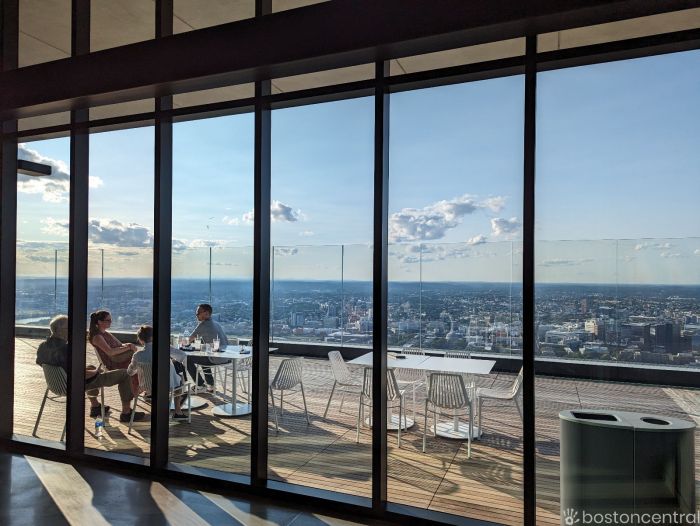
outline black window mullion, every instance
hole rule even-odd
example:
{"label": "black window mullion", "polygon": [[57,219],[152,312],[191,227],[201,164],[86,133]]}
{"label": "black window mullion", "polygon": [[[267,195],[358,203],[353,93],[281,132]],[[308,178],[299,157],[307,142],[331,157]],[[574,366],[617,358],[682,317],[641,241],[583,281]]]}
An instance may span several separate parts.
{"label": "black window mullion", "polygon": [[536,35],[526,36],[525,102],[524,115],[524,162],[523,243],[523,414],[523,457],[524,485],[523,489],[524,509],[524,525],[534,526],[536,522],[535,423],[535,363],[534,358],[535,294],[534,284],[535,276],[535,175],[536,133],[536,80],[537,76],[536,65],[537,41]]}
{"label": "black window mullion", "polygon": [[[172,95],[155,98],[156,115],[155,123],[154,188],[153,304],[154,336],[153,399],[152,407],[150,465],[156,469],[164,468],[168,460],[169,416],[169,392],[171,304],[172,190],[172,166],[173,144],[172,119]],[[173,35],[173,0],[156,0],[156,38]]]}
{"label": "black window mullion", "polygon": [[387,344],[388,237],[389,129],[389,95],[386,78],[389,74],[389,61],[376,62],[374,150],[374,172],[373,275],[373,319],[372,422],[372,499],[374,511],[380,513],[385,510],[387,498],[387,394],[386,388]]}
{"label": "black window mullion", "polygon": [[[12,438],[14,410],[13,412],[15,348],[14,330],[15,326],[16,263],[17,207],[17,120],[2,121],[2,144],[0,150],[0,273],[0,364],[0,402],[3,408],[0,418],[0,438]],[[18,23],[19,11],[18,0],[0,2],[0,71],[7,71],[18,68]]]}

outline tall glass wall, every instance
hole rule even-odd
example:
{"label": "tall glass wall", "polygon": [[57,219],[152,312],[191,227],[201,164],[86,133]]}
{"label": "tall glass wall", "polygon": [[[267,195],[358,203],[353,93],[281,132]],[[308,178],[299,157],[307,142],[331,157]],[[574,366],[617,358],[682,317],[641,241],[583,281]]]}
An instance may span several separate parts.
{"label": "tall glass wall", "polygon": [[[371,496],[371,437],[364,431],[358,439],[357,432],[359,383],[362,379],[363,367],[342,363],[353,356],[337,354],[341,338],[353,339],[358,345],[370,346],[372,336],[372,254],[373,164],[373,100],[369,97],[277,110],[272,113],[272,146],[271,229],[272,249],[271,318],[274,351],[270,354],[270,431],[268,445],[270,479],[367,497]],[[277,344],[280,338],[294,343]]]}
{"label": "tall glass wall", "polygon": [[61,138],[20,144],[17,152],[19,159],[43,164],[51,168],[51,175],[45,176],[18,175],[17,198],[17,225],[15,338],[14,431],[16,435],[31,436],[56,443],[61,448],[64,443],[63,433],[66,411],[67,318],[55,321],[53,338],[49,338],[49,322],[57,315],[67,316],[67,302],[69,198],[69,139]]}
{"label": "tall glass wall", "polygon": [[[135,419],[132,426],[129,419],[135,393],[148,393],[150,380],[145,368],[141,377],[135,368],[125,372],[135,351],[144,351],[145,340],[137,340],[137,332],[142,325],[152,325],[153,315],[153,201],[154,129],[149,127],[90,134],[89,174],[90,179],[88,237],[88,325],[91,329],[86,351],[87,366],[103,370],[105,404],[111,408],[102,421],[101,398],[86,404],[85,437],[86,448],[147,457],[150,449],[150,405],[142,399],[135,411]],[[86,373],[86,388],[90,383],[90,373]]]}
{"label": "tall glass wall", "polygon": [[[253,228],[252,221],[253,197],[253,114],[245,114],[177,123],[173,128],[173,217],[171,321],[174,366],[182,362],[183,377],[200,391],[188,401],[182,396],[182,408],[172,404],[172,418],[176,424],[170,427],[169,456],[171,462],[243,475],[250,473],[251,407],[250,402],[251,356],[249,348],[238,347],[239,343],[248,344],[252,335]],[[202,349],[177,350],[193,336],[201,336],[206,344],[212,344],[218,334],[221,352],[228,348],[228,359],[212,358]],[[212,306],[210,321],[205,321],[200,304]],[[178,414],[188,415],[191,409],[191,421],[178,421]]]}
{"label": "tall glass wall", "polygon": [[389,282],[388,357],[389,501],[504,524],[522,524],[522,421],[518,415],[520,393],[506,400],[495,400],[494,393],[506,393],[518,380],[522,351],[521,291],[523,77],[519,76],[392,94],[390,119]]}
{"label": "tall glass wall", "polygon": [[[559,482],[571,445],[559,432],[575,412],[595,410],[625,419],[619,412],[640,412],[667,420],[695,423],[697,412],[690,400],[698,400],[698,390],[631,384],[630,379],[644,375],[650,379],[673,370],[695,368],[700,348],[698,317],[700,310],[700,231],[696,220],[700,180],[697,176],[700,166],[698,118],[700,114],[700,51],[687,52],[539,73],[537,106],[536,337],[535,357],[541,369],[562,370],[569,363],[589,366],[584,375],[563,378],[553,372],[536,376],[536,402],[538,523],[560,524],[560,515],[582,518],[586,509],[569,509],[569,491],[597,496],[596,506],[607,506],[606,511],[630,511],[619,494],[613,499],[604,480],[631,480],[632,474],[621,462],[632,449],[624,440],[607,442],[592,458],[582,458],[598,485],[596,490],[580,487],[560,488]],[[682,470],[661,468],[669,463],[652,453],[642,461],[660,476],[653,481],[637,480],[642,489],[637,511],[660,512],[688,506],[673,493],[684,486]],[[613,367],[619,382],[608,381]]]}

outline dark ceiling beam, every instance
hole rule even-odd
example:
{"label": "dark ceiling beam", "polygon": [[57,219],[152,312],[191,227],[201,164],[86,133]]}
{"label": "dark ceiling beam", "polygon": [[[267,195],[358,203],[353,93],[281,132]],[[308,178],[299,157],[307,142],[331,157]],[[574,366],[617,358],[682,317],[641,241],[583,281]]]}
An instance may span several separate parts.
{"label": "dark ceiling beam", "polygon": [[464,0],[442,0],[438,3],[419,0],[335,0],[307,7],[204,29],[0,73],[0,119],[16,118],[139,99],[367,63],[439,50],[600,23],[700,6],[700,0],[535,0],[524,2],[509,0],[470,1]]}

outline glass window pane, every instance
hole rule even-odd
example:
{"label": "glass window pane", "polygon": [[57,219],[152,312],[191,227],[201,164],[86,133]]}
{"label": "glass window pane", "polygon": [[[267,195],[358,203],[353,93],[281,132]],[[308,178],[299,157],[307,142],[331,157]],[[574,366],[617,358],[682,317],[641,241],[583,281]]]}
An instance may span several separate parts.
{"label": "glass window pane", "polygon": [[[69,140],[64,138],[19,144],[18,158],[42,164],[51,167],[51,176],[18,175],[17,218],[15,358],[14,434],[32,436],[50,442],[52,446],[61,448],[65,446],[63,435],[66,411],[67,309],[69,194]],[[55,319],[53,335],[48,326]]]}
{"label": "glass window pane", "polygon": [[[643,443],[632,446],[621,439],[589,456],[584,450],[592,444],[587,438],[577,445],[559,430],[570,424],[563,411],[602,410],[627,418],[619,412],[637,412],[694,423],[695,411],[686,401],[697,398],[699,391],[678,386],[673,372],[697,366],[700,300],[700,232],[697,221],[698,170],[700,166],[698,118],[700,114],[700,51],[691,51],[540,73],[538,77],[536,269],[536,357],[539,373],[536,379],[537,478],[538,522],[559,521],[575,494],[582,509],[592,513],[609,504],[600,493],[589,491],[591,487],[606,488],[606,493],[621,495],[623,482],[634,479],[631,470],[620,462],[626,451],[643,451]],[[642,464],[651,466],[655,480],[638,479],[650,493],[640,495],[635,508],[656,512],[696,512],[683,503],[687,492],[694,492],[693,465],[687,473],[665,471],[655,462],[668,463],[668,458],[643,455]],[[590,483],[569,475],[577,466],[566,461],[576,457],[585,463]],[[621,498],[615,511],[629,511]],[[560,476],[571,482],[560,488]]]}
{"label": "glass window pane", "polygon": [[522,356],[522,320],[521,277],[523,76],[517,76],[392,94],[390,119],[389,284],[388,429],[389,501],[471,518],[507,524],[522,524],[522,422],[519,417],[520,393],[510,396],[512,386],[518,385]]}
{"label": "glass window pane", "polygon": [[[371,435],[364,430],[357,441],[358,399],[362,369],[341,362],[367,353],[372,337],[372,239],[373,179],[373,98],[360,98],[351,100],[276,110],[272,113],[272,245],[271,321],[275,352],[270,355],[270,377],[273,381],[269,410],[271,429],[268,442],[270,479],[366,497],[371,496]],[[286,389],[282,379],[289,375],[296,379]],[[343,355],[333,353],[338,361],[329,362],[330,353],[340,349]]]}
{"label": "glass window pane", "polygon": [[[173,126],[173,219],[171,323],[173,341],[188,340],[190,336],[201,336],[206,344],[213,344],[217,334],[221,350],[233,351],[232,360],[212,359],[195,351],[173,352],[171,356],[182,364],[192,385],[200,384],[200,394],[190,397],[192,404],[192,422],[170,427],[169,453],[171,462],[246,476],[250,473],[251,408],[250,404],[251,354],[239,354],[239,343],[248,344],[252,336],[253,222],[243,219],[252,217],[253,201],[254,127],[252,114],[238,115],[182,122]],[[201,303],[212,306],[211,322],[196,314]],[[181,414],[189,412],[185,403]],[[231,401],[236,400],[235,411]]]}
{"label": "glass window pane", "polygon": [[130,363],[135,350],[141,352],[137,361],[148,362],[149,347],[147,338],[139,342],[136,335],[141,325],[152,325],[153,293],[153,199],[154,131],[153,126],[94,134],[90,135],[90,193],[89,198],[88,307],[90,334],[86,352],[86,361],[89,366],[101,367],[104,371],[97,380],[107,385],[104,389],[105,403],[112,408],[100,430],[98,408],[86,415],[85,445],[87,449],[107,450],[147,458],[150,450],[150,407],[142,399],[136,410],[143,420],[135,422],[130,432],[128,420],[124,422],[131,410],[133,393],[148,391],[150,376],[147,368],[141,368],[142,375],[128,375],[125,370]]}

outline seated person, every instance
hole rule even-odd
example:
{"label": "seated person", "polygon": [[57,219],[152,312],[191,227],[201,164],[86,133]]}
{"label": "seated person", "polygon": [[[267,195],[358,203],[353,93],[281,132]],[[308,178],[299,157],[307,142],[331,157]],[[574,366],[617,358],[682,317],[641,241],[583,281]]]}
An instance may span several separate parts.
{"label": "seated person", "polygon": [[[95,418],[101,414],[101,405],[97,400],[100,387],[109,387],[117,384],[122,405],[122,411],[119,421],[128,422],[131,416],[131,402],[133,398],[129,376],[124,369],[105,372],[93,366],[87,366],[85,370],[85,389],[91,405],[90,416]],[[36,362],[39,366],[45,364],[60,367],[68,374],[67,368],[68,354],[68,316],[60,315],[53,318],[50,323],[50,335],[47,340],[41,343],[38,348]],[[143,420],[145,415],[142,411],[134,414],[134,421]],[[105,406],[105,413],[109,412],[109,407]]]}
{"label": "seated person", "polygon": [[[194,341],[196,337],[201,337],[205,343],[212,343],[215,338],[218,338],[221,349],[228,345],[228,340],[221,325],[215,321],[211,319],[213,310],[210,304],[201,304],[197,307],[196,316],[199,323],[192,333],[189,338],[190,343]],[[218,365],[227,363],[231,360],[215,358],[190,356],[187,360],[187,371],[194,382],[197,377],[196,372],[196,365]],[[204,374],[208,386],[208,390],[213,391],[214,382],[212,373],[208,369]],[[204,386],[204,383],[200,376],[198,387]]]}
{"label": "seated person", "polygon": [[[127,374],[132,376],[137,374],[139,364],[152,364],[153,360],[153,328],[148,325],[142,325],[137,333],[138,342],[143,344],[144,348],[135,352],[127,369]],[[174,411],[173,420],[187,420],[187,416],[181,411],[182,399],[181,394],[174,396]],[[170,389],[174,389],[182,385],[182,379],[177,373],[171,358],[170,363],[170,378],[169,385]],[[152,393],[145,393],[149,395]]]}
{"label": "seated person", "polygon": [[[110,371],[120,369],[126,369],[131,361],[132,355],[137,349],[135,345],[130,343],[123,344],[113,335],[108,330],[112,322],[112,317],[109,311],[103,310],[99,310],[90,314],[90,320],[88,332],[88,340],[95,348],[100,358],[106,369]],[[138,392],[138,378],[134,377],[132,380],[132,386],[134,394]]]}

